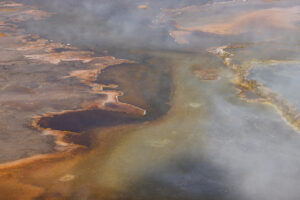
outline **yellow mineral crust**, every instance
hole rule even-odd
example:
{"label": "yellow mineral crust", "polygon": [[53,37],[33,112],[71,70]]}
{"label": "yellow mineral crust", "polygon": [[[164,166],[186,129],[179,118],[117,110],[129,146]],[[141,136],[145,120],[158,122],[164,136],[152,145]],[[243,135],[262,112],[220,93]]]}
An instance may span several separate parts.
{"label": "yellow mineral crust", "polygon": [[[240,65],[233,64],[232,59],[234,55],[225,50],[237,48],[244,48],[240,45],[236,46],[232,45],[230,46],[224,46],[213,49],[209,49],[208,51],[218,56],[223,59],[224,65],[225,65],[234,72],[235,76],[233,83],[235,83],[238,89],[240,90],[239,95],[241,98],[249,102],[259,102],[263,103],[268,104],[276,108],[281,114],[283,118],[293,126],[296,130],[300,131],[300,113],[296,110],[298,109],[287,100],[280,95],[271,90],[258,81],[254,80],[249,80],[248,75],[253,66],[253,62],[258,62],[254,61],[246,62]],[[272,60],[268,62],[274,63],[275,61]],[[281,61],[276,61],[277,63]]]}

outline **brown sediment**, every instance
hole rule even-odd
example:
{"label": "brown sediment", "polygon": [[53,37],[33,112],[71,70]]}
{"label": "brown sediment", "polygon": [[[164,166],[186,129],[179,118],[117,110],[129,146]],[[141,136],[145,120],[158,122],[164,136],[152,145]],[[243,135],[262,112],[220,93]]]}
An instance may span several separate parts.
{"label": "brown sediment", "polygon": [[[67,110],[60,112],[52,113],[48,113],[42,116],[35,118],[32,124],[32,126],[40,130],[45,131],[57,137],[56,144],[62,147],[66,147],[67,149],[76,148],[79,146],[89,146],[92,139],[88,136],[81,134],[81,132],[95,127],[119,125],[126,123],[141,121],[140,118],[146,114],[146,110],[130,104],[119,102],[118,97],[124,94],[120,91],[103,91],[104,86],[106,85],[94,83],[93,82],[100,73],[102,69],[111,65],[118,64],[125,62],[131,63],[130,61],[120,60],[113,57],[93,57],[90,52],[74,51],[66,51],[71,53],[66,58],[64,52],[54,54],[54,55],[61,54],[59,58],[52,57],[54,53],[49,53],[50,60],[41,60],[45,61],[49,61],[53,64],[58,64],[63,61],[67,62],[70,61],[82,61],[83,63],[87,62],[96,61],[91,65],[98,68],[94,69],[86,70],[76,70],[71,72],[70,75],[62,78],[68,78],[75,77],[80,79],[85,84],[92,87],[90,92],[107,97],[104,99],[100,98],[97,100],[83,103],[81,109],[73,110]],[[73,127],[77,125],[83,125],[83,127],[77,128]],[[38,61],[41,57],[37,57]]]}
{"label": "brown sediment", "polygon": [[[83,148],[76,148],[57,154],[59,153],[44,155],[38,155],[28,158],[0,165],[0,189],[1,195],[7,194],[4,199],[22,199],[31,200],[40,197],[45,194],[45,192],[50,189],[45,187],[46,184],[58,184],[55,182],[59,181],[59,176],[63,176],[63,173],[66,173],[73,166],[80,161],[81,157],[79,155],[85,152]],[[62,184],[61,188],[65,188]],[[41,181],[42,178],[45,181]],[[55,180],[56,177],[58,180]]]}
{"label": "brown sediment", "polygon": [[52,13],[42,11],[38,9],[33,6],[26,6],[22,4],[12,3],[7,3],[3,2],[5,3],[0,4],[0,12],[4,12],[13,13],[13,14],[14,15],[10,16],[9,21],[14,22],[21,22],[26,21],[30,19],[39,20],[44,19],[44,18],[52,15]]}
{"label": "brown sediment", "polygon": [[[119,102],[118,97],[122,97],[124,88],[134,84],[130,76],[122,80],[119,91],[114,90],[119,84],[98,83],[98,77],[105,68],[104,73],[113,70],[124,67],[126,73],[131,68],[135,69],[142,66],[135,65],[132,61],[117,59],[113,57],[96,55],[90,51],[82,51],[71,46],[52,42],[32,34],[25,34],[17,29],[17,25],[10,23],[24,21],[30,19],[40,19],[49,16],[30,7],[20,7],[29,10],[15,14],[11,19],[0,24],[13,33],[4,39],[10,42],[4,49],[11,51],[13,56],[19,56],[21,60],[5,59],[2,63],[5,67],[11,62],[13,67],[17,62],[22,62],[21,70],[29,65],[38,65],[33,69],[38,71],[38,75],[43,74],[37,80],[38,86],[33,86],[21,94],[33,93],[36,95],[13,97],[17,100],[7,108],[11,111],[10,107],[23,107],[22,103],[26,101],[32,103],[29,108],[48,106],[42,111],[30,113],[28,107],[25,114],[18,111],[17,116],[26,115],[26,122],[21,116],[20,123],[22,128],[29,128],[32,132],[36,129],[44,135],[52,135],[55,139],[55,151],[25,156],[18,160],[0,164],[0,194],[7,194],[8,199],[49,199],[43,195],[52,189],[48,185],[58,185],[62,181],[60,189],[68,190],[64,180],[69,180],[66,175],[71,168],[82,158],[92,144],[94,136],[87,131],[89,128],[128,124],[141,122],[146,110],[142,106],[130,103],[140,101],[142,105],[146,105],[148,101],[144,102],[143,98],[134,98],[134,93],[129,93],[126,103]],[[75,130],[68,127],[57,127],[56,124],[71,119],[82,120],[82,116],[91,118],[91,113],[94,117],[94,124],[88,124],[84,127],[80,127]],[[101,144],[105,148],[120,137],[119,131],[114,134],[103,134]],[[159,77],[158,83],[151,92],[152,96],[158,91],[160,95],[169,95],[169,91],[159,90],[163,77]],[[145,94],[143,87],[147,85],[146,89],[152,88],[148,83],[152,80],[148,78],[138,89],[139,94]],[[59,78],[48,76],[44,74],[51,72],[52,68],[57,71]],[[57,97],[59,100],[55,108],[50,107],[51,101]],[[143,69],[134,75],[140,79],[140,72],[147,73],[146,67],[142,65]],[[65,91],[78,88],[77,93],[70,95]],[[47,85],[45,93],[43,87],[46,83],[47,78],[53,79],[51,83]],[[18,94],[19,87],[10,88],[8,83],[8,89]],[[64,102],[67,96],[71,99],[78,94],[76,101],[68,101]],[[51,70],[40,72],[40,68],[44,68],[50,65]],[[72,80],[72,88],[64,86]],[[10,101],[10,98],[0,101],[1,104]],[[4,74],[3,78],[10,81],[10,77]],[[24,74],[32,72],[26,68]],[[32,126],[29,126],[29,119],[32,119]],[[32,76],[29,74],[24,83]],[[84,97],[89,95],[93,97],[84,99]],[[13,77],[18,82],[19,77]],[[127,92],[133,89],[127,88]],[[153,105],[158,106],[160,102]],[[161,105],[168,108],[166,104]],[[121,64],[128,64],[126,67]],[[43,88],[38,91],[38,87]],[[67,104],[77,104],[71,106]],[[151,74],[156,75],[155,71]],[[12,112],[10,115],[17,114]],[[71,66],[76,64],[79,66]],[[104,90],[108,88],[112,90]]]}
{"label": "brown sediment", "polygon": [[0,12],[14,12],[19,10],[16,8],[0,8]]}
{"label": "brown sediment", "polygon": [[64,78],[75,77],[80,78],[82,80],[88,82],[96,80],[96,78],[100,72],[100,69],[92,69],[88,70],[76,70],[71,72],[69,76],[67,76]]}
{"label": "brown sediment", "polygon": [[103,84],[107,87],[104,88],[105,91],[111,91],[115,89],[108,86],[114,86],[118,85],[117,89],[122,91],[125,94],[119,97],[120,101],[126,103],[135,105],[148,111],[146,116],[147,120],[152,120],[167,113],[170,107],[169,103],[171,94],[172,82],[172,72],[170,64],[166,60],[162,59],[159,60],[160,65],[150,63],[154,62],[158,62],[150,59],[149,61],[145,61],[147,65],[135,63],[125,63],[113,66],[103,69],[97,78],[96,84]]}
{"label": "brown sediment", "polygon": [[19,51],[34,51],[39,50],[47,52],[50,52],[57,48],[62,48],[62,47],[66,48],[64,44],[58,43],[49,42],[48,40],[40,38],[39,36],[32,34],[28,34],[26,35],[22,35],[18,37],[17,37],[22,43],[22,45],[16,48]]}
{"label": "brown sediment", "polygon": [[17,30],[17,26],[14,24],[3,21],[1,22],[0,23],[0,29],[3,34],[7,35],[7,36],[11,34],[11,32],[15,32]]}
{"label": "brown sediment", "polygon": [[[255,33],[259,34],[263,32],[271,33],[271,31],[298,31],[300,30],[297,24],[300,19],[299,10],[300,12],[300,7],[298,6],[277,8],[266,8],[253,11],[250,5],[248,10],[247,5],[265,4],[262,2],[253,3],[249,1],[240,1],[231,1],[210,3],[202,5],[192,6],[176,9],[164,9],[162,13],[155,22],[160,23],[169,23],[173,25],[173,30],[169,31],[170,36],[174,38],[175,42],[179,44],[187,44],[190,39],[189,35],[203,33],[212,34],[211,37],[225,36],[239,36],[240,34]],[[228,8],[228,13],[233,13],[230,15],[224,14],[221,18],[218,12],[223,6],[226,11]],[[206,8],[210,9],[212,14],[208,19],[205,15],[200,14],[202,10],[206,12]],[[234,3],[239,9],[233,12],[230,8]],[[195,18],[191,19],[195,14]],[[185,19],[189,19],[189,21],[185,21]]]}
{"label": "brown sediment", "polygon": [[243,87],[236,87],[241,91],[238,94],[239,97],[244,100],[248,102],[264,102],[264,99],[262,98],[254,92],[253,91]]}
{"label": "brown sediment", "polygon": [[25,5],[21,3],[17,3],[10,1],[12,2],[3,1],[5,2],[0,2],[0,6],[3,7],[22,7]]}
{"label": "brown sediment", "polygon": [[96,68],[84,70],[75,70],[70,73],[70,75],[63,77],[66,78],[76,77],[80,79],[81,79],[82,82],[90,86],[92,86],[94,91],[96,92],[100,90],[101,91],[104,89],[102,88],[106,86],[102,84],[96,84],[92,82],[96,81],[97,77],[101,72],[101,70],[102,70],[108,66],[119,65],[117,64],[128,63],[134,63],[136,62],[122,59],[117,59],[111,56],[105,56],[103,57],[94,57],[89,61],[93,61],[93,63],[92,65]]}
{"label": "brown sediment", "polygon": [[[0,165],[0,193],[3,198],[5,194],[5,199],[19,199],[30,200],[38,198],[42,196],[50,189],[44,186],[47,184],[58,184],[56,180],[57,179],[65,173],[73,166],[80,161],[81,157],[79,155],[84,153],[85,149],[77,147],[61,153],[38,155],[24,159]],[[60,188],[64,189],[64,184]],[[45,181],[41,181],[42,178]]]}
{"label": "brown sediment", "polygon": [[[123,95],[123,93],[119,91],[102,91],[100,94],[106,95],[107,97],[105,101],[100,100],[96,100],[91,102],[87,102],[82,105],[83,106],[83,110],[100,109],[104,109],[112,111],[117,111],[131,114],[135,115],[142,116],[146,114],[146,110],[128,103],[123,103],[118,100],[118,97]],[[113,105],[115,106],[110,106]]]}
{"label": "brown sediment", "polygon": [[[198,31],[224,35],[235,35],[247,32],[257,32],[260,30],[268,28],[288,29],[295,30],[300,30],[294,23],[300,19],[299,13],[300,7],[298,6],[290,8],[276,8],[266,9],[255,11],[245,14],[238,16],[231,20],[228,20],[231,22],[217,23],[204,25],[191,27],[186,27],[178,25],[175,26],[178,30],[190,32]],[[261,22],[258,25],[257,21]]]}
{"label": "brown sediment", "polygon": [[148,9],[148,5],[139,5],[138,8],[141,9],[145,10]]}
{"label": "brown sediment", "polygon": [[208,81],[217,80],[219,79],[218,72],[216,69],[193,69],[193,73],[195,76],[196,77],[200,80],[206,80]]}
{"label": "brown sediment", "polygon": [[56,53],[52,53],[29,55],[25,55],[26,58],[30,59],[37,60],[45,62],[48,62],[52,64],[59,64],[60,62],[75,61],[82,61],[83,63],[87,63],[93,60],[95,58],[91,55],[94,53],[87,51],[64,51],[66,52]]}
{"label": "brown sediment", "polygon": [[[155,21],[155,22],[160,23],[165,23],[169,21],[171,21],[174,16],[179,16],[183,14],[183,13],[187,11],[190,12],[198,12],[199,10],[199,8],[203,8],[211,6],[223,5],[236,3],[238,0],[232,0],[228,1],[224,0],[226,1],[219,1],[211,3],[211,2],[200,5],[192,5],[180,8],[172,9],[164,9],[166,8],[161,9],[162,11],[161,15],[159,15]],[[243,2],[243,0],[239,0],[241,1]]]}
{"label": "brown sediment", "polygon": [[[0,178],[3,178],[10,171],[14,171],[18,169],[27,168],[31,168],[35,166],[38,168],[42,166],[43,163],[50,163],[54,161],[58,161],[67,160],[71,158],[75,155],[79,153],[81,153],[86,149],[82,146],[77,145],[79,146],[76,148],[70,148],[61,153],[43,154],[36,155],[31,157],[25,158],[18,160],[0,164]],[[36,164],[39,163],[38,165]]]}
{"label": "brown sediment", "polygon": [[[94,82],[101,71],[103,69],[109,66],[125,63],[135,63],[131,61],[122,59],[117,59],[111,56],[102,56],[96,55],[91,51],[83,51],[71,46],[53,42],[39,37],[38,35],[30,34],[26,34],[19,30],[17,25],[13,23],[33,19],[39,20],[51,15],[50,13],[44,12],[30,6],[24,6],[23,4],[5,3],[0,3],[0,7],[4,9],[8,8],[13,10],[16,6],[19,11],[11,10],[9,12],[16,12],[12,16],[8,17],[6,21],[1,21],[0,26],[1,30],[7,31],[11,31],[4,42],[8,43],[5,47],[9,52],[3,61],[1,59],[1,64],[6,65],[10,64],[14,65],[19,62],[26,64],[47,64],[58,65],[62,62],[69,63],[74,62],[81,62],[82,69],[74,69],[70,68],[68,76],[61,76],[59,80],[65,80],[69,78],[78,78],[80,82],[87,86],[84,92],[91,96],[90,100],[82,100],[75,110],[61,109],[61,112],[49,112],[45,114],[36,113],[40,116],[33,118],[32,125],[45,134],[50,134],[56,136],[56,150],[61,153],[69,151],[84,146],[89,143],[87,136],[81,135],[79,133],[66,130],[53,130],[49,127],[40,125],[41,120],[49,119],[56,117],[69,115],[74,116],[84,113],[89,113],[98,112],[99,118],[103,117],[103,114],[114,115],[118,118],[118,115],[138,116],[140,117],[145,115],[145,110],[136,106],[126,103],[119,102],[118,97],[124,94],[120,91],[103,91],[104,87],[114,88],[118,85],[109,85],[99,84]],[[23,95],[32,94],[30,93],[38,94],[36,89],[20,86],[18,84],[14,85],[8,84],[2,88],[2,92]],[[14,108],[14,110],[25,111],[29,111],[24,102],[14,101],[12,105],[7,99],[1,99],[1,105],[8,105],[4,109]],[[24,158],[15,162],[9,163],[12,165],[41,158],[47,158],[51,154],[35,155],[32,159]],[[28,106],[33,109],[37,104],[35,100]],[[44,82],[37,82],[36,84],[44,85]],[[79,142],[79,138],[86,141],[82,143]],[[2,78],[8,80],[5,75]],[[6,31],[2,33],[6,36]],[[101,98],[105,95],[106,99]],[[82,87],[77,84],[78,88]],[[67,91],[71,90],[67,88]],[[52,155],[55,157],[55,153]]]}
{"label": "brown sediment", "polygon": [[[230,69],[234,72],[235,76],[233,80],[239,90],[239,96],[248,102],[258,102],[268,104],[276,108],[280,112],[284,119],[292,125],[296,129],[300,132],[300,114],[297,110],[297,108],[284,98],[270,89],[264,86],[263,84],[256,80],[252,80],[248,79],[249,72],[253,67],[253,63],[258,61],[254,61],[246,62],[240,65],[234,64],[233,61],[234,54],[229,53],[226,49],[244,48],[240,45],[234,46],[236,45],[231,45],[227,46],[224,46],[216,48],[211,49],[207,50],[223,59],[223,63]],[[281,61],[277,61],[271,60],[272,63]]]}
{"label": "brown sediment", "polygon": [[25,184],[23,183],[10,180],[4,180],[0,179],[1,180],[0,185],[0,192],[2,197],[0,198],[5,199],[9,199],[11,200],[16,199],[20,199],[20,194],[23,194],[21,198],[23,199],[21,200],[30,200],[34,199],[38,197],[44,193],[44,189],[41,188],[36,186]]}
{"label": "brown sediment", "polygon": [[23,11],[22,15],[23,14],[26,14],[27,15],[35,17],[33,18],[37,20],[43,19],[52,15],[51,13],[43,11],[36,9],[30,9],[32,10],[27,10]]}
{"label": "brown sediment", "polygon": [[169,33],[172,38],[174,38],[175,42],[179,44],[188,44],[189,42],[186,37],[190,35],[192,33],[188,31],[174,30],[173,31],[169,31],[171,32]]}
{"label": "brown sediment", "polygon": [[[75,192],[72,186],[72,181],[77,179],[78,177],[72,173],[73,168],[80,162],[84,162],[84,158],[86,154],[86,150],[77,148],[69,151],[58,154],[41,155],[29,158],[25,161],[16,163],[7,163],[6,166],[2,165],[0,167],[0,190],[1,194],[10,194],[6,197],[14,197],[10,199],[26,199],[28,195],[28,200],[37,199],[49,200],[56,199],[72,199],[71,195]],[[95,156],[102,156],[104,160],[106,155],[111,149],[113,145],[125,136],[122,133],[124,127],[113,127],[112,130],[103,131],[98,141],[99,141],[97,152]],[[98,197],[102,196],[105,200],[114,192],[108,188],[97,187],[97,191],[101,190],[101,194],[96,196]],[[1,185],[9,182],[9,185],[2,186]],[[125,130],[128,130],[128,126],[126,126]]]}
{"label": "brown sediment", "polygon": [[[81,134],[83,131],[97,127],[101,127],[114,126],[128,123],[141,122],[141,118],[145,115],[146,111],[138,107],[128,104],[119,102],[117,97],[122,94],[119,93],[121,92],[114,91],[110,92],[106,92],[107,98],[103,100],[101,99],[94,102],[90,102],[83,104],[81,109],[64,111],[56,113],[48,113],[42,116],[35,117],[31,125],[41,131],[46,131],[46,133],[56,136],[56,144],[64,148],[65,146],[67,149],[74,148],[81,146],[89,146],[91,138],[87,138],[90,136]],[[81,138],[81,142],[77,139]],[[116,105],[113,107],[109,105]]]}

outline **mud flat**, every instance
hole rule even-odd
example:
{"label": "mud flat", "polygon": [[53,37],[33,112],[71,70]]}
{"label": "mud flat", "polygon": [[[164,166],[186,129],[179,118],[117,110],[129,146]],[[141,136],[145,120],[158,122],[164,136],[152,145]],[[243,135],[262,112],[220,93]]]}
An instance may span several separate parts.
{"label": "mud flat", "polygon": [[[104,109],[107,115],[110,111],[116,111],[130,113],[141,116],[145,114],[145,110],[129,104],[123,104],[118,101],[117,97],[122,95],[121,91],[104,91],[100,88],[104,86],[96,83],[91,84],[105,67],[123,63],[132,63],[132,61],[117,59],[111,56],[107,56],[95,53],[91,51],[81,50],[66,44],[58,43],[41,38],[37,35],[25,33],[22,29],[18,28],[18,23],[28,20],[42,20],[52,14],[41,11],[35,7],[19,4],[1,2],[0,6],[3,9],[0,14],[2,37],[0,38],[1,52],[0,66],[1,70],[0,78],[1,84],[0,88],[1,90],[0,100],[1,106],[1,151],[0,162],[12,161],[37,155],[51,153],[68,150],[65,146],[61,146],[51,134],[51,128],[47,126],[47,131],[34,129],[36,120],[45,115],[56,113],[62,113],[74,110],[84,114],[86,110],[99,109]],[[102,115],[100,110],[99,117]]]}
{"label": "mud flat", "polygon": [[[128,94],[129,98],[128,103],[123,103],[117,98],[125,93],[121,90],[129,91],[131,75],[122,78],[121,88],[109,90],[103,88],[111,88],[112,84],[97,83],[97,78],[103,69],[114,65],[117,70],[122,63],[127,63],[129,68],[140,69],[132,61],[120,59],[86,50],[81,50],[68,44],[58,43],[44,39],[34,34],[28,34],[19,28],[19,24],[28,20],[42,20],[52,14],[38,10],[36,7],[10,2],[1,2],[0,18],[1,22],[1,31],[0,44],[2,48],[1,67],[1,93],[0,97],[1,107],[1,151],[0,164],[1,194],[10,199],[31,199],[42,195],[45,191],[42,186],[34,187],[36,179],[32,177],[32,171],[37,172],[46,165],[51,168],[55,166],[61,166],[60,162],[72,167],[78,160],[73,158],[77,155],[79,160],[87,147],[91,147],[94,136],[89,130],[98,127],[108,127],[134,123],[140,123],[146,120],[145,115],[149,113],[152,120],[169,110],[167,105],[162,114],[156,107],[146,113],[146,109],[133,104],[143,101],[142,91],[146,93],[150,90],[152,97],[160,88],[162,78],[136,86],[135,91]],[[160,103],[168,101],[171,93],[171,84],[167,83],[164,96]],[[31,184],[20,182],[20,178],[25,172],[27,179]],[[62,182],[72,180],[68,174],[58,179]],[[106,143],[110,144],[110,139],[105,139]],[[42,176],[46,175],[42,169]],[[16,189],[21,193],[14,193]],[[165,77],[171,76],[169,72]],[[159,103],[154,104],[159,107]]]}

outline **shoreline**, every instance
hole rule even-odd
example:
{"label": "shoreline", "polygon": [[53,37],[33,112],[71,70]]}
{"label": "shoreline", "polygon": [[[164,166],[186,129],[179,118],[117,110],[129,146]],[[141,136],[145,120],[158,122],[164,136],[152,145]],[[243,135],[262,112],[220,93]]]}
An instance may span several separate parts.
{"label": "shoreline", "polygon": [[[43,39],[36,35],[26,34],[19,30],[16,23],[28,20],[41,20],[53,14],[51,13],[43,12],[32,6],[28,6],[11,2],[4,2],[0,4],[2,9],[9,8],[9,10],[5,10],[4,14],[12,12],[12,16],[1,23],[1,31],[3,39],[10,38],[15,38],[18,43],[11,45],[8,40],[9,49],[13,54],[10,63],[19,62],[14,60],[14,53],[23,56],[20,62],[38,64],[48,63],[52,65],[65,65],[69,62],[80,62],[84,65],[89,65],[91,69],[81,70],[71,69],[68,76],[61,77],[62,82],[66,79],[76,79],[87,87],[86,92],[91,94],[90,96],[94,95],[94,100],[83,101],[73,109],[64,109],[61,111],[47,112],[41,115],[40,114],[33,116],[30,125],[41,133],[46,132],[54,137],[56,151],[52,152],[34,155],[23,158],[1,163],[0,166],[6,166],[18,165],[23,162],[27,163],[31,160],[35,160],[57,153],[61,153],[64,151],[72,151],[80,146],[73,145],[72,141],[66,142],[64,138],[69,133],[64,131],[51,130],[50,128],[43,128],[37,124],[41,119],[53,116],[99,109],[109,112],[122,112],[139,116],[143,116],[147,113],[145,110],[130,104],[119,102],[118,97],[124,94],[120,91],[103,91],[105,85],[94,83],[96,77],[100,74],[102,69],[115,65],[123,63],[133,63],[132,61],[117,59],[111,56],[104,56],[100,57],[89,51],[82,51],[68,44],[66,45]],[[57,51],[57,49],[65,49],[61,51]],[[11,31],[10,27],[14,27]],[[10,22],[16,22],[15,24]]]}

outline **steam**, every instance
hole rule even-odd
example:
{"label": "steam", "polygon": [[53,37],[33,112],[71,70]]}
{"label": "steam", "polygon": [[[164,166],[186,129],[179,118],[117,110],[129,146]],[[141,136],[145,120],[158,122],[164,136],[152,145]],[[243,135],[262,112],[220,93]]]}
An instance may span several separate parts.
{"label": "steam", "polygon": [[[55,12],[56,14],[45,24],[37,22],[28,25],[26,29],[51,38],[60,39],[69,42],[79,41],[78,43],[89,46],[97,44],[101,48],[105,47],[112,48],[129,48],[136,47],[149,49],[150,48],[160,48],[165,49],[175,45],[173,41],[169,36],[168,27],[153,23],[157,15],[161,12],[160,8],[171,8],[179,6],[186,6],[193,3],[200,4],[207,3],[209,0],[193,1],[186,2],[182,0],[168,1],[149,1],[151,2],[132,0],[118,0],[114,1],[100,0],[90,0],[84,1],[76,0],[56,1],[39,1],[38,3],[42,8]],[[142,4],[147,4],[147,9],[139,9]],[[30,1],[34,4],[37,4],[37,1]]]}
{"label": "steam", "polygon": [[[26,25],[27,29],[43,36],[73,44],[102,50],[109,49],[129,49],[176,50],[189,49],[203,51],[208,47],[236,42],[280,42],[289,51],[290,45],[299,42],[298,10],[295,1],[290,1],[269,3],[237,1],[231,1],[227,4],[211,4],[218,1],[200,0],[187,2],[182,0],[157,1],[111,0],[63,0],[48,1],[42,0],[38,2],[41,6],[57,13],[45,23],[36,22]],[[152,189],[161,183],[164,187],[171,186],[169,192],[174,193],[179,192],[179,197],[195,199],[204,194],[214,195],[238,200],[291,200],[300,198],[300,135],[292,127],[288,126],[273,108],[258,104],[249,104],[238,99],[235,90],[225,89],[233,87],[228,83],[218,82],[210,86],[198,81],[193,82],[191,77],[187,76],[181,86],[199,93],[202,92],[211,98],[208,102],[211,107],[210,119],[202,119],[206,126],[203,134],[208,138],[203,157],[198,155],[202,149],[198,148],[198,139],[190,146],[181,147],[186,154],[175,155],[167,161],[176,160],[175,165],[165,164],[163,169],[155,168],[145,172],[140,180],[133,183],[130,187],[139,191],[144,189],[139,186],[147,180],[153,184],[143,186],[159,194],[159,188]],[[243,24],[244,18],[232,22],[226,22],[225,28],[230,30],[218,32],[220,18],[226,18],[242,13],[262,8],[269,9],[273,6],[282,7],[278,10],[285,10],[280,17],[289,17],[288,30],[278,25],[275,29],[268,27],[261,27],[261,31],[252,30],[251,26],[260,23],[257,18],[251,18],[250,23]],[[163,132],[170,126],[177,127],[179,123],[187,129],[183,132],[187,137],[196,135],[204,124],[194,121],[192,128],[188,122],[176,119],[171,125],[155,130]],[[189,7],[171,12],[166,11],[170,19],[163,23],[154,23],[164,8],[171,9],[184,7],[198,3],[198,7]],[[183,163],[188,166],[184,172],[179,173],[177,167]],[[292,6],[293,16],[283,15],[292,10],[281,8]],[[175,41],[170,37],[170,31],[180,31],[171,36],[178,37]],[[210,20],[212,25],[203,27],[199,29],[198,25],[207,24]],[[197,28],[183,28],[183,25],[195,26]],[[293,48],[293,53],[299,55],[299,50]],[[147,9],[140,9],[142,5],[147,5]],[[271,17],[273,26],[277,21]],[[232,34],[232,25],[237,32]],[[177,196],[172,194],[170,198],[176,199]],[[272,11],[266,15],[275,15]],[[187,121],[196,119],[189,117]],[[160,149],[158,153],[165,154]],[[186,67],[182,61],[182,68]],[[243,27],[246,31],[240,31]],[[185,185],[179,185],[183,181]],[[201,91],[197,89],[203,87]]]}

